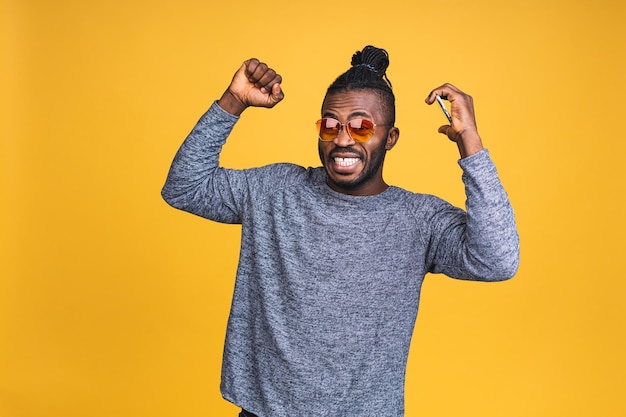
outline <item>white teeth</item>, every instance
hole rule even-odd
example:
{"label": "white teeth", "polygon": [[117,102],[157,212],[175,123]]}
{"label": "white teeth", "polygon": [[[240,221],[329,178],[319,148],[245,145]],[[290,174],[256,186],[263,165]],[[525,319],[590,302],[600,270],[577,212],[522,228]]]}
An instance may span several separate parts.
{"label": "white teeth", "polygon": [[356,164],[359,160],[359,158],[345,158],[335,157],[334,160],[339,166],[345,167],[350,166]]}

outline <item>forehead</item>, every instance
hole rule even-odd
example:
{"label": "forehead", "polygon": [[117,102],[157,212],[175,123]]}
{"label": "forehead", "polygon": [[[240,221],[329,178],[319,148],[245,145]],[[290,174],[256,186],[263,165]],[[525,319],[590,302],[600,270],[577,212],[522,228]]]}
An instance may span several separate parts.
{"label": "forehead", "polygon": [[366,116],[374,118],[378,118],[382,117],[382,110],[380,96],[371,90],[358,90],[354,91],[349,91],[330,93],[325,98],[322,107],[322,116],[334,116],[343,119],[353,116]]}

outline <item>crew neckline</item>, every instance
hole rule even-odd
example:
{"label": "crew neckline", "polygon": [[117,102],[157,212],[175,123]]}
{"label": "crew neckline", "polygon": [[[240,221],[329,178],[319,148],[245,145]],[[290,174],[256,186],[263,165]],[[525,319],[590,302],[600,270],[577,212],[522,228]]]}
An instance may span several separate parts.
{"label": "crew neckline", "polygon": [[348,194],[337,191],[330,187],[327,183],[327,175],[324,171],[320,178],[320,182],[318,185],[324,193],[336,199],[351,202],[365,202],[381,200],[387,199],[389,195],[393,194],[397,188],[396,186],[390,185],[383,191],[380,193],[372,195],[356,195]]}

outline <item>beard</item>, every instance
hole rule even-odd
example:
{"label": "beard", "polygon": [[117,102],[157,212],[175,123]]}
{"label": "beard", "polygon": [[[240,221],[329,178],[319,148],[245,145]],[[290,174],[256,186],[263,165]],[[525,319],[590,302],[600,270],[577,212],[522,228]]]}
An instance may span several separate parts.
{"label": "beard", "polygon": [[[370,154],[370,159],[366,161],[363,161],[363,153],[351,147],[343,148],[335,148],[333,151],[345,151],[358,154],[363,162],[365,163],[365,167],[361,173],[356,178],[343,180],[339,177],[330,175],[326,166],[330,161],[324,162],[324,156],[320,149],[319,152],[320,158],[326,170],[327,176],[327,181],[345,190],[353,190],[358,188],[367,183],[377,176],[381,169],[386,155],[386,142],[382,140],[380,147]],[[328,155],[332,155],[332,151]]]}

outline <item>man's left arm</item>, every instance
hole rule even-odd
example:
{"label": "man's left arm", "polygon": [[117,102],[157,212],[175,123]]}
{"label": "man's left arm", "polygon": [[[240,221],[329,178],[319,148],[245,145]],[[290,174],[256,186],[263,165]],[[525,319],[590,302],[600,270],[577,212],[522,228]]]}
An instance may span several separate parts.
{"label": "man's left arm", "polygon": [[442,228],[436,232],[440,235],[438,259],[435,263],[433,272],[441,272],[457,278],[494,281],[508,279],[516,274],[519,264],[519,239],[513,210],[489,153],[483,146],[476,124],[472,97],[450,84],[445,84],[429,93],[426,104],[433,104],[437,95],[451,103],[451,124],[439,127],[438,131],[457,144],[461,158],[459,164],[463,170],[463,180],[467,197],[466,204],[466,214],[461,222],[454,221],[450,224],[439,224]]}

